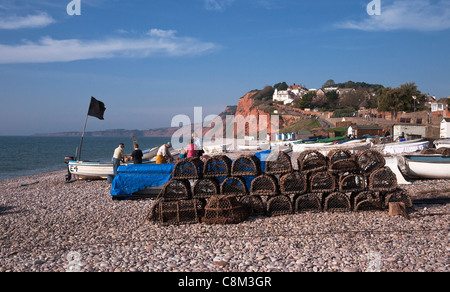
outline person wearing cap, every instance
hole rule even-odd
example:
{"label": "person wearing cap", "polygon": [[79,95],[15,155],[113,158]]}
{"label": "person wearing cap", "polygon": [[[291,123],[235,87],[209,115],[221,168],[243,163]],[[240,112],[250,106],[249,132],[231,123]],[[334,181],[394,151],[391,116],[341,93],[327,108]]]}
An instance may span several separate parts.
{"label": "person wearing cap", "polygon": [[124,158],[125,158],[124,154],[124,150],[123,150],[125,146],[123,143],[120,143],[118,148],[115,149],[112,160],[113,162],[113,172],[115,177],[117,174],[117,170],[120,165],[121,162],[124,162]]}
{"label": "person wearing cap", "polygon": [[171,161],[175,161],[169,150],[172,146],[172,144],[173,143],[169,142],[160,147],[157,153],[156,160],[156,164],[163,164],[167,163],[167,160]]}

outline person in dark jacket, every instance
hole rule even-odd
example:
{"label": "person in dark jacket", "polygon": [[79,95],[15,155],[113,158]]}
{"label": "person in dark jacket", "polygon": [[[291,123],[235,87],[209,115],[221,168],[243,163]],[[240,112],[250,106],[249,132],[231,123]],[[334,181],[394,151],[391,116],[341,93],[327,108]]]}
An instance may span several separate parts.
{"label": "person in dark jacket", "polygon": [[133,159],[135,165],[136,164],[142,164],[142,162],[143,152],[139,149],[139,145],[137,144],[134,145],[134,150],[131,155]]}

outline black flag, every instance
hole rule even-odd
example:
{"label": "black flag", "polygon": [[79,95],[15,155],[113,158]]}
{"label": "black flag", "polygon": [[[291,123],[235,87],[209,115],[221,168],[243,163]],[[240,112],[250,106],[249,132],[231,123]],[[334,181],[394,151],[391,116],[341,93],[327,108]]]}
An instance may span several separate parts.
{"label": "black flag", "polygon": [[89,117],[90,116],[96,117],[101,120],[104,120],[103,116],[106,109],[104,103],[100,101],[99,101],[93,97],[91,97],[91,101],[88,113]]}

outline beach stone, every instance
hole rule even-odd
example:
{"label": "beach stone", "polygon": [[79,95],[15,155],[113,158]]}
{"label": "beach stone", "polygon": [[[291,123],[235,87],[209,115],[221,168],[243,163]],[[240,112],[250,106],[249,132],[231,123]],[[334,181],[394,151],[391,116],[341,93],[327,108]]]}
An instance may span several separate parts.
{"label": "beach stone", "polygon": [[[35,271],[65,271],[69,264],[67,257],[68,251],[77,251],[81,257],[77,263],[83,272],[95,272],[100,271],[123,272],[133,271],[150,272],[176,271],[185,272],[201,272],[228,271],[232,272],[311,271],[332,271],[355,272],[367,269],[371,259],[366,256],[375,250],[381,257],[381,271],[425,271],[449,271],[447,254],[450,250],[448,235],[450,204],[431,204],[416,206],[410,213],[410,220],[390,216],[387,211],[333,213],[329,212],[307,213],[271,217],[257,216],[236,225],[207,225],[203,224],[177,225],[162,225],[145,219],[155,200],[112,201],[110,196],[111,186],[102,181],[64,183],[64,170],[29,177],[0,181],[0,245],[0,272]],[[450,189],[450,181],[421,181],[417,184],[403,187],[414,196],[428,196],[428,190]],[[38,180],[41,183],[23,188],[19,184]],[[438,196],[447,196],[444,192]]]}

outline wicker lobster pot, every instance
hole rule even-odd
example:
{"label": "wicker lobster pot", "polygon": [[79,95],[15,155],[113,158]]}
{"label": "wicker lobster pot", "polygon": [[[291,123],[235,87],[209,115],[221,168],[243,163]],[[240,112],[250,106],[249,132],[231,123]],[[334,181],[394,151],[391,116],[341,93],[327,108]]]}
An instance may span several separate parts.
{"label": "wicker lobster pot", "polygon": [[324,171],[326,172],[320,172],[312,174],[310,180],[310,192],[315,193],[330,193],[335,191],[336,189],[336,179],[334,175],[330,172],[328,171]]}
{"label": "wicker lobster pot", "polygon": [[259,176],[261,173],[261,163],[259,159],[254,155],[242,155],[232,162],[231,176]]}
{"label": "wicker lobster pot", "polygon": [[282,151],[278,151],[280,152],[272,152],[268,157],[266,161],[265,168],[265,173],[268,174],[273,174],[271,175],[279,174],[281,175],[292,172],[293,168],[292,166],[291,157],[286,153]]}
{"label": "wicker lobster pot", "polygon": [[204,216],[201,221],[208,224],[236,224],[247,220],[249,215],[243,205],[238,201],[236,196],[219,195],[211,197],[205,208]]}
{"label": "wicker lobster pot", "polygon": [[261,197],[256,195],[248,195],[250,196],[245,196],[240,198],[239,202],[243,205],[249,216],[257,216],[259,215],[264,216],[266,213],[266,208],[264,203]]}
{"label": "wicker lobster pot", "polygon": [[439,154],[445,157],[450,157],[450,148],[440,148],[436,150],[436,154]]}
{"label": "wicker lobster pot", "polygon": [[330,151],[329,151],[327,155],[327,159],[330,165],[337,161],[342,160],[352,159],[353,157],[350,151],[349,150],[341,149],[334,149]]}
{"label": "wicker lobster pot", "polygon": [[203,215],[204,205],[201,201],[196,199],[190,200],[166,201],[159,199],[153,204],[150,213],[148,220],[155,221],[165,225],[176,224],[192,224],[199,223],[200,219]]}
{"label": "wicker lobster pot", "polygon": [[203,169],[203,175],[205,178],[218,177],[227,177],[231,175],[231,170],[232,162],[230,158],[224,155],[218,155],[216,156],[210,157],[205,163]]}
{"label": "wicker lobster pot", "polygon": [[173,178],[178,179],[197,179],[202,177],[203,171],[203,162],[201,159],[197,158],[186,158],[177,162],[174,167],[173,174]]}
{"label": "wicker lobster pot", "polygon": [[299,157],[297,159],[299,170],[302,172],[308,173],[313,172],[322,171],[327,169],[327,160],[325,156],[318,151],[313,150],[309,150],[301,153]]}
{"label": "wicker lobster pot", "polygon": [[248,190],[245,179],[241,177],[227,177],[221,184],[220,190],[221,194],[226,195],[228,195],[243,196],[248,194]]}
{"label": "wicker lobster pot", "polygon": [[279,188],[277,178],[272,175],[271,175],[264,174],[259,176],[252,180],[251,185],[251,189],[250,194],[253,195],[275,195],[279,194]]}
{"label": "wicker lobster pot", "polygon": [[277,216],[284,215],[293,214],[293,205],[289,196],[282,195],[278,195],[276,196],[270,197],[267,203],[267,215],[270,216]]}
{"label": "wicker lobster pot", "polygon": [[339,184],[339,191],[342,192],[361,192],[365,190],[366,184],[366,180],[364,176],[363,175],[355,174],[351,174],[349,175],[341,176]]}
{"label": "wicker lobster pot", "polygon": [[382,204],[380,196],[375,192],[368,191],[366,192],[362,192],[357,195],[354,199],[354,210],[357,211],[365,211],[378,210],[382,209]]}
{"label": "wicker lobster pot", "polygon": [[310,193],[302,195],[298,195],[294,197],[295,212],[297,213],[308,212],[318,212],[322,211],[322,194]]}
{"label": "wicker lobster pot", "polygon": [[437,154],[437,149],[433,148],[427,148],[429,149],[425,149],[420,152],[422,154],[430,155],[431,154]]}
{"label": "wicker lobster pot", "polygon": [[384,204],[383,208],[387,208],[389,207],[389,203],[397,202],[401,202],[405,203],[406,208],[412,208],[413,204],[410,196],[407,191],[399,188],[394,191],[386,194],[385,193]]}
{"label": "wicker lobster pot", "polygon": [[166,183],[163,187],[158,197],[158,198],[162,198],[165,201],[188,200],[192,198],[191,186],[189,181],[186,179],[182,179],[180,180],[176,179],[172,179]]}
{"label": "wicker lobster pot", "polygon": [[212,196],[220,194],[220,185],[217,179],[211,178],[204,178],[196,181],[193,187],[193,198],[200,199],[210,198]]}
{"label": "wicker lobster pot", "polygon": [[308,188],[308,184],[307,177],[305,174],[298,172],[292,172],[282,176],[280,179],[280,188],[281,194],[285,195],[298,194],[303,194],[307,192]]}
{"label": "wicker lobster pot", "polygon": [[330,163],[329,171],[334,172],[332,173],[340,174],[348,172],[353,173],[360,173],[360,169],[358,164],[354,158],[348,158],[350,159],[346,159],[334,160],[336,161]]}
{"label": "wicker lobster pot", "polygon": [[343,212],[352,210],[351,209],[351,205],[349,197],[346,194],[337,192],[329,195],[325,198],[324,205],[324,210],[333,212],[336,211],[340,212],[339,211]]}
{"label": "wicker lobster pot", "polygon": [[369,175],[376,170],[381,168],[384,167],[386,162],[384,157],[379,151],[372,149],[367,149],[356,154],[356,160],[359,166],[359,167],[364,175]]}
{"label": "wicker lobster pot", "polygon": [[391,170],[389,167],[384,167],[377,170],[376,170],[370,175],[369,180],[369,190],[374,191],[383,191],[388,192],[396,190],[398,186],[398,184],[396,176]]}

